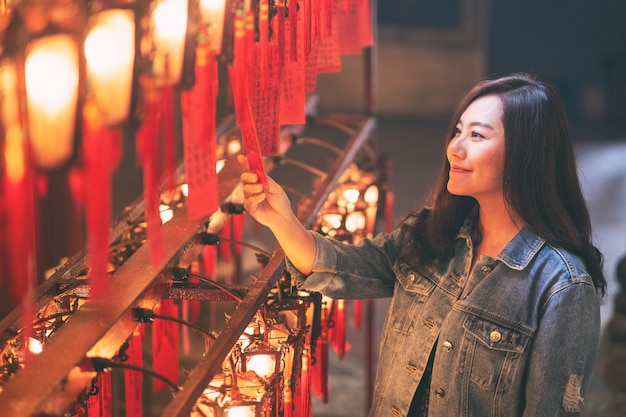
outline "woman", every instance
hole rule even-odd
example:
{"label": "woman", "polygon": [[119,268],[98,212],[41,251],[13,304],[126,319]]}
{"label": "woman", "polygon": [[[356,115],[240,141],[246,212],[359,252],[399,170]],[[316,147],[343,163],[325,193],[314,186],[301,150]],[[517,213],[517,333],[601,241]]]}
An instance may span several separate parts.
{"label": "woman", "polygon": [[431,206],[409,215],[395,231],[349,246],[305,230],[290,209],[289,201],[280,187],[272,180],[266,190],[252,172],[241,174],[247,211],[258,221],[270,228],[283,248],[301,287],[311,291],[319,291],[335,298],[367,298],[393,296],[382,335],[375,391],[370,416],[572,416],[580,413],[598,347],[600,327],[599,306],[606,284],[602,271],[602,256],[591,242],[590,220],[577,177],[571,138],[564,111],[553,89],[523,73],[481,82],[471,89],[459,104],[447,133],[446,159],[433,189]]}

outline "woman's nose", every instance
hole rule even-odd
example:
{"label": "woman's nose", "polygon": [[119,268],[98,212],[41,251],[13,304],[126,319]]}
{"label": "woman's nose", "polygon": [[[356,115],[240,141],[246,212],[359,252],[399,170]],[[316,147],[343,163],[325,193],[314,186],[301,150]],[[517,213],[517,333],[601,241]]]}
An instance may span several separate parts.
{"label": "woman's nose", "polygon": [[447,149],[448,156],[463,157],[465,154],[464,142],[461,136],[457,134],[449,143]]}

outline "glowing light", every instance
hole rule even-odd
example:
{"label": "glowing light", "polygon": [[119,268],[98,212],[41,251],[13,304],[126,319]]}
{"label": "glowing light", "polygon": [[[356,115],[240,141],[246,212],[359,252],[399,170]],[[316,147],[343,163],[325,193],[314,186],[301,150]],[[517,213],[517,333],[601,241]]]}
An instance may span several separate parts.
{"label": "glowing light", "polygon": [[225,164],[225,160],[221,159],[223,160],[218,160],[216,163],[216,173],[218,173],[224,168]]}
{"label": "glowing light", "polygon": [[229,417],[255,417],[256,413],[256,407],[253,405],[243,405],[241,406],[234,406],[229,409],[227,413]]}
{"label": "glowing light", "polygon": [[276,360],[275,356],[268,354],[255,354],[249,356],[246,362],[246,369],[254,371],[257,375],[267,380],[269,380],[274,374],[276,370]]}
{"label": "glowing light", "polygon": [[[161,205],[160,213],[161,223],[164,224],[171,220],[173,217],[173,210],[168,207],[170,206],[165,206]],[[162,208],[165,207],[167,208]]]}
{"label": "glowing light", "polygon": [[78,99],[78,54],[76,42],[70,37],[66,35],[53,35],[33,41],[27,49],[25,64],[25,80],[29,126],[29,135],[32,145],[35,162],[42,168],[52,168],[57,167],[68,160],[73,151],[73,140],[76,110]]}
{"label": "glowing light", "polygon": [[184,197],[188,197],[188,183],[187,185],[186,183],[181,185],[181,191]]}
{"label": "glowing light", "polygon": [[225,10],[225,0],[200,0],[200,11],[202,23],[205,25],[207,32],[209,48],[212,51],[216,54],[220,54],[223,34],[223,25]]}
{"label": "glowing light", "polygon": [[9,180],[15,182],[19,181],[24,177],[25,171],[24,159],[23,138],[22,132],[19,126],[13,125],[8,130],[5,137],[4,156],[7,176]]}
{"label": "glowing light", "polygon": [[43,350],[43,345],[40,341],[36,339],[31,337],[28,342],[28,348],[30,352],[34,354],[38,354],[42,352]]}
{"label": "glowing light", "polygon": [[349,203],[353,204],[357,202],[359,197],[360,193],[358,189],[348,188],[350,189],[345,189],[342,193],[343,198]]}
{"label": "glowing light", "polygon": [[378,186],[373,185],[369,187],[368,187],[364,194],[364,198],[365,202],[369,204],[373,204],[377,202],[379,194],[378,190]]}
{"label": "glowing light", "polygon": [[127,118],[130,107],[135,49],[135,27],[133,13],[128,10],[109,10],[93,15],[91,23],[92,27],[85,40],[84,46],[89,87],[103,113],[104,121],[108,126],[122,122]]}
{"label": "glowing light", "polygon": [[358,230],[362,230],[365,226],[365,218],[362,212],[355,212],[348,215],[345,222],[345,227],[347,231],[353,233]]}
{"label": "glowing light", "polygon": [[324,222],[334,229],[338,229],[341,227],[342,223],[342,216],[341,214],[329,213],[325,213],[327,214],[323,214],[322,218]]}
{"label": "glowing light", "polygon": [[233,155],[238,154],[241,150],[241,143],[238,139],[234,139],[229,141],[227,146],[228,152],[229,155]]}
{"label": "glowing light", "polygon": [[181,78],[184,49],[185,36],[187,30],[188,4],[187,0],[163,0],[158,1],[153,13],[155,31],[154,35],[156,47],[153,64],[153,70],[159,79],[170,85],[176,84]]}

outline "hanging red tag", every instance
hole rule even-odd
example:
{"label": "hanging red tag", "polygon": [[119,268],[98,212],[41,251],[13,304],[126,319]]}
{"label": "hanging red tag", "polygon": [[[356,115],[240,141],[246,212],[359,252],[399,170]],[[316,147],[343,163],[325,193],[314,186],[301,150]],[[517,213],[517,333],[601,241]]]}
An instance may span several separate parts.
{"label": "hanging red tag", "polygon": [[162,151],[162,177],[164,177],[166,182],[165,185],[166,189],[170,190],[174,188],[174,177],[176,161],[174,123],[173,108],[174,104],[173,97],[173,86],[167,85],[162,88],[160,99],[160,118],[161,126],[159,138]]}
{"label": "hanging red tag", "polygon": [[[246,94],[250,97],[256,90],[257,74],[255,70],[257,57],[255,45],[256,45],[255,19],[254,11],[250,10],[245,14],[245,50],[244,55],[246,71],[245,72],[246,84],[245,82]],[[241,55],[241,50],[239,52]]]}
{"label": "hanging red tag", "polygon": [[298,4],[297,0],[288,0],[289,22],[289,26],[292,30],[285,35],[289,37],[289,40],[285,42],[289,52],[289,59],[294,62],[297,58],[297,40],[298,28],[297,24],[298,18]]}
{"label": "hanging red tag", "polygon": [[112,408],[112,376],[110,372],[101,372],[99,377],[100,383],[100,390],[98,395],[100,398],[100,412],[99,417],[113,417]]}
{"label": "hanging red tag", "polygon": [[[2,190],[4,195],[6,217],[5,221],[6,241],[6,254],[8,263],[7,276],[8,285],[2,289],[7,292],[9,304],[6,306],[7,312],[22,304],[22,323],[25,323],[22,332],[22,342],[25,347],[32,332],[31,323],[34,311],[33,301],[37,278],[36,277],[36,229],[35,190],[33,173],[27,144],[23,138],[21,129],[14,127],[10,127],[5,134],[3,146],[4,171],[3,186]],[[24,349],[27,355],[26,362],[31,358],[29,349]]]}
{"label": "hanging red tag", "polygon": [[[360,30],[361,30],[359,17],[361,17],[356,8],[353,8],[348,10],[344,10],[338,14],[340,35],[340,53],[343,55],[356,55],[361,54]],[[355,26],[359,30],[354,30]],[[371,0],[364,0],[367,2]]]}
{"label": "hanging red tag", "polygon": [[277,154],[278,150],[280,93],[280,74],[278,50],[278,46],[275,42],[266,46],[266,52],[270,55],[264,59],[270,60],[263,64],[262,60],[263,48],[261,44],[256,46],[258,60],[257,61],[258,66],[256,71],[260,76],[261,81],[252,95],[253,111],[255,119],[255,124],[260,150],[262,154]]}
{"label": "hanging red tag", "polygon": [[[165,252],[161,232],[161,221],[159,209],[160,203],[158,169],[158,148],[157,144],[158,124],[158,107],[154,97],[146,97],[144,103],[144,119],[142,124],[136,135],[136,147],[139,160],[143,168],[143,178],[145,207],[147,226],[147,235],[151,261],[154,266],[158,265],[165,257]],[[149,95],[154,93],[146,93]]]}
{"label": "hanging red tag", "polygon": [[[152,326],[152,334],[153,356],[154,371],[160,374],[174,383],[178,385],[179,351],[179,341],[178,324],[169,320],[161,319],[155,319]],[[155,313],[178,318],[178,309],[173,299],[163,299],[155,309]],[[153,381],[153,390],[156,392],[169,388],[167,384],[156,377]]]}
{"label": "hanging red tag", "polygon": [[188,185],[187,214],[189,220],[211,215],[219,208],[219,193],[216,166],[215,109],[216,91],[214,87],[217,76],[217,63],[214,56],[200,46],[197,51],[195,72],[196,78],[196,83],[192,90],[183,92],[181,96],[183,127],[184,156],[186,179]]}
{"label": "hanging red tag", "polygon": [[358,30],[359,47],[364,48],[374,46],[372,23],[372,15],[371,0],[357,0]]}
{"label": "hanging red tag", "polygon": [[341,55],[340,44],[339,17],[341,14],[341,5],[340,0],[333,0],[330,7],[325,27],[330,30],[321,37],[317,50],[316,61],[318,74],[323,73],[330,73],[341,72]]}
{"label": "hanging red tag", "polygon": [[[142,408],[143,400],[142,395],[143,379],[143,373],[135,370],[124,369],[125,393],[125,397],[126,417],[143,417],[143,412]],[[144,366],[143,355],[143,332],[144,326],[142,323],[134,332],[129,341],[129,345],[126,352],[128,356],[127,363],[140,368]]]}
{"label": "hanging red tag", "polygon": [[111,180],[113,174],[117,168],[121,157],[121,133],[116,129],[111,129],[101,126],[96,105],[89,102],[84,107],[83,149],[85,168],[85,187],[84,191],[86,208],[86,218],[90,264],[89,281],[91,288],[90,296],[94,298],[100,296],[108,286],[108,268],[109,258],[108,247],[110,238]]}
{"label": "hanging red tag", "polygon": [[244,150],[246,154],[251,172],[256,173],[260,181],[265,187],[268,184],[262,161],[261,153],[258,141],[246,86],[247,72],[245,56],[245,36],[244,19],[240,12],[235,15],[234,52],[234,63],[228,67],[229,75],[233,96],[237,123],[239,124]]}
{"label": "hanging red tag", "polygon": [[205,245],[203,249],[202,259],[203,261],[203,270],[206,277],[212,278],[215,272],[215,268],[217,263],[217,249],[215,245]]}
{"label": "hanging red tag", "polygon": [[[297,49],[297,55],[295,60],[285,59],[283,77],[280,86],[280,100],[279,125],[292,124],[304,124],[306,120],[305,108],[306,104],[305,85],[304,27],[304,20],[300,20],[297,24],[300,26],[299,35],[297,39],[298,44]],[[286,48],[290,48],[291,38],[292,40],[290,22],[285,21],[284,26]]]}

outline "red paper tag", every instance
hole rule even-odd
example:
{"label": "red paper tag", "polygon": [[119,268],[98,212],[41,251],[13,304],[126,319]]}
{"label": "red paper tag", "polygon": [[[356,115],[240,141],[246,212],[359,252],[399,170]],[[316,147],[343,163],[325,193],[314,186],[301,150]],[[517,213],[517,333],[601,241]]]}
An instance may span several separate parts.
{"label": "red paper tag", "polygon": [[359,46],[362,48],[373,46],[374,43],[372,25],[372,13],[370,0],[358,0],[357,10],[358,20],[358,30]]}
{"label": "red paper tag", "polygon": [[181,99],[183,119],[183,129],[184,155],[186,179],[188,185],[187,212],[188,218],[194,219],[210,215],[219,208],[219,196],[216,166],[215,109],[216,92],[214,88],[215,78],[217,78],[217,64],[213,56],[205,56],[206,62],[198,60],[196,67],[196,84],[191,91],[183,92]]}
{"label": "red paper tag", "polygon": [[[339,13],[340,39],[340,50],[342,55],[357,55],[361,53],[360,34],[361,27],[359,25],[359,18],[360,16],[355,8]],[[355,26],[359,30],[354,30]]]}
{"label": "red paper tag", "polygon": [[[299,35],[297,39],[298,43],[296,60],[286,59],[284,65],[284,70],[280,88],[281,95],[280,100],[280,111],[279,122],[281,125],[290,124],[303,124],[306,122],[305,105],[305,79],[304,20],[300,20],[297,25],[300,26]],[[285,21],[284,27],[286,47],[289,51],[291,39],[291,30],[289,21]]]}
{"label": "red paper tag", "polygon": [[[142,407],[143,399],[142,400],[143,373],[135,370],[127,369],[124,370],[125,390],[125,395],[126,417],[142,417],[143,413]],[[143,368],[143,325],[139,326],[129,340],[129,346],[126,352],[128,356],[127,364]]]}
{"label": "red paper tag", "polygon": [[264,154],[276,154],[278,151],[279,123],[280,81],[280,75],[278,45],[274,43],[267,46],[267,61],[264,68],[261,57],[263,48],[263,45],[256,45],[257,55],[257,73],[262,74],[261,82],[257,84],[257,89],[252,99],[256,130],[261,153]]}
{"label": "red paper tag", "polygon": [[[155,319],[153,323],[152,332],[153,355],[154,371],[160,374],[174,383],[178,385],[179,351],[179,341],[178,324],[169,320],[159,319]],[[155,313],[178,318],[178,309],[173,299],[162,299],[160,305],[155,308]],[[165,382],[157,378],[153,379],[153,388],[155,392],[163,390],[170,387]]]}
{"label": "red paper tag", "polygon": [[165,256],[165,250],[163,244],[161,233],[161,222],[159,210],[160,200],[158,185],[158,151],[157,146],[158,122],[157,103],[152,102],[148,99],[145,104],[144,119],[141,127],[137,133],[136,138],[136,143],[137,153],[143,169],[144,197],[146,210],[147,232],[148,242],[150,253],[150,258],[153,265],[158,265]]}
{"label": "red paper tag", "polygon": [[330,29],[330,33],[325,33],[320,40],[317,50],[316,61],[317,69],[317,73],[328,73],[341,72],[341,59],[339,23],[339,17],[341,13],[341,0],[334,0],[328,16],[329,21],[325,23]]}

